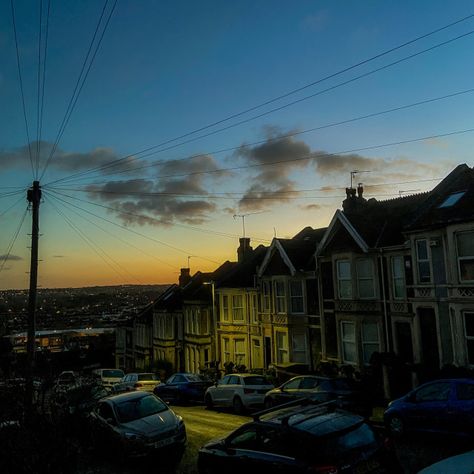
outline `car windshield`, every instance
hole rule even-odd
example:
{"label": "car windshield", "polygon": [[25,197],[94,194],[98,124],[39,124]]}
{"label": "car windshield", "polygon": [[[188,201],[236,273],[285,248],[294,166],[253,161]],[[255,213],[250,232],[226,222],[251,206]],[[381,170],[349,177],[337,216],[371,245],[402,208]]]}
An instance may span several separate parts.
{"label": "car windshield", "polygon": [[102,376],[108,378],[123,378],[124,376],[124,372],[121,370],[111,369],[107,369],[109,370],[103,370],[102,372]]}
{"label": "car windshield", "polygon": [[168,410],[168,407],[156,397],[153,395],[149,395],[137,399],[127,400],[116,404],[116,410],[120,423],[126,423]]}
{"label": "car windshield", "polygon": [[264,377],[258,376],[249,376],[251,377],[246,377],[243,379],[245,385],[269,385],[269,383]]}
{"label": "car windshield", "polygon": [[151,381],[155,381],[159,380],[158,376],[156,374],[150,373],[146,373],[142,374],[138,374],[138,380],[141,381],[146,381],[150,380]]}
{"label": "car windshield", "polygon": [[198,375],[194,374],[188,374],[190,375],[186,375],[186,379],[191,382],[201,382],[205,380],[204,378]]}
{"label": "car windshield", "polygon": [[346,454],[351,451],[360,449],[364,447],[375,446],[378,444],[374,433],[368,425],[363,424],[354,429],[342,435],[331,436],[325,439],[325,443],[321,443],[321,448],[325,453],[326,455],[335,456]]}

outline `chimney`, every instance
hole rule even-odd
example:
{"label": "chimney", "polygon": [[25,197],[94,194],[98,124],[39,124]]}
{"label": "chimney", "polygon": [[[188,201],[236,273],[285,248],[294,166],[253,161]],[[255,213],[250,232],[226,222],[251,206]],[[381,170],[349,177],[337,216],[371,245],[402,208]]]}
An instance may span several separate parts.
{"label": "chimney", "polygon": [[362,183],[359,183],[357,189],[353,188],[346,188],[346,199],[342,202],[343,210],[346,214],[353,214],[363,212],[365,212],[366,204],[367,202],[365,198],[363,198],[363,188]]}
{"label": "chimney", "polygon": [[357,192],[358,197],[361,198],[362,198],[363,194],[363,187],[362,183],[358,183]]}
{"label": "chimney", "polygon": [[253,250],[251,246],[250,245],[250,238],[249,238],[244,237],[239,239],[239,243],[240,243],[239,247],[237,250],[237,255],[238,261],[239,263],[243,261],[251,254]]}
{"label": "chimney", "polygon": [[190,268],[181,268],[181,272],[179,278],[179,285],[180,287],[184,287],[191,279],[190,272]]}

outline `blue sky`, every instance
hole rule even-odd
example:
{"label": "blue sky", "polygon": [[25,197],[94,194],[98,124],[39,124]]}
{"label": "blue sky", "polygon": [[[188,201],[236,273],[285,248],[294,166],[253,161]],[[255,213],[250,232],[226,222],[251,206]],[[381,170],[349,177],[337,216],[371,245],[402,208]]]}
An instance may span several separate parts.
{"label": "blue sky", "polygon": [[[474,33],[373,74],[259,118],[251,117],[313,94],[474,30],[474,17],[364,65],[189,138],[193,138],[247,118],[245,123],[151,156],[141,157],[136,153],[272,99],[474,13],[471,1],[412,1],[303,1],[175,2],[118,0],[104,38],[69,122],[41,182],[46,192],[41,208],[40,285],[52,286],[173,281],[190,254],[192,270],[211,270],[219,262],[234,258],[242,220],[232,215],[259,212],[246,218],[246,233],[263,241],[291,236],[305,226],[325,226],[341,203],[351,170],[365,168],[371,172],[357,177],[365,183],[367,195],[380,199],[393,197],[401,191],[430,189],[438,181],[421,181],[445,176],[457,163],[472,163],[472,133],[359,152],[357,156],[337,154],[343,151],[472,128],[473,92],[376,117],[279,140],[275,137],[472,89]],[[40,173],[59,128],[104,3],[103,1],[52,1],[49,20]],[[32,180],[21,103],[10,2],[0,4],[0,194],[28,187]],[[18,39],[30,139],[36,140],[39,2],[14,0]],[[29,215],[6,261],[0,265],[0,288],[27,286]],[[2,215],[20,196],[0,196],[0,254],[5,256],[24,210],[23,202]],[[163,159],[167,164],[125,173],[94,172],[85,179],[48,183],[128,155],[130,168]],[[290,159],[301,155],[313,156],[313,160],[228,171],[224,169]],[[223,153],[213,152],[259,141],[263,143]],[[272,199],[239,200],[245,195]],[[195,174],[219,168],[221,173]],[[48,1],[43,0],[43,26]],[[109,0],[105,11],[107,15],[115,1]],[[181,160],[191,155],[202,155],[195,159]],[[109,208],[127,210],[124,215]],[[145,193],[168,193],[155,197]]]}

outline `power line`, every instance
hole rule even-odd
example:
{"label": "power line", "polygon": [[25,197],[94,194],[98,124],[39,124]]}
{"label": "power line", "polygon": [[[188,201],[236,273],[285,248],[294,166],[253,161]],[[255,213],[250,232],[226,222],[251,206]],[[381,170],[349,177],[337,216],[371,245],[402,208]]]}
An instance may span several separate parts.
{"label": "power line", "polygon": [[36,174],[37,176],[39,165],[39,155],[40,151],[39,146],[39,138],[40,116],[40,101],[41,79],[41,58],[42,36],[42,26],[43,4],[43,0],[39,0],[39,21],[38,44],[38,56],[37,79],[37,99],[36,122],[36,169]]}
{"label": "power line", "polygon": [[26,109],[24,93],[20,58],[18,42],[16,25],[14,5],[12,0],[10,0],[11,8],[12,22],[13,26],[16,51],[17,64],[19,79],[23,112],[26,134],[28,146],[28,150],[32,173],[33,177],[35,177],[35,169],[33,164],[33,160],[31,148],[29,130]]}
{"label": "power line", "polygon": [[13,191],[0,194],[0,198],[8,197],[13,196],[20,194],[23,194],[25,190],[23,189],[18,191]]}
{"label": "power line", "polygon": [[[305,97],[296,100],[227,126],[165,148],[159,149],[153,153],[160,153],[197,140],[201,139],[257,119],[309,99],[320,95],[361,79],[418,56],[425,53],[446,45],[463,38],[474,34],[474,29],[468,32],[455,37],[390,63],[349,79]],[[190,135],[197,133],[213,126],[227,121],[237,116],[247,113],[247,111],[242,112],[192,131],[181,136],[128,155],[83,172],[76,173],[67,178],[62,178],[61,181],[67,179],[116,166],[127,159],[133,157],[137,159],[144,158],[136,156],[156,149]],[[318,83],[340,74],[336,73],[332,75],[315,82]],[[376,58],[375,57],[364,61],[368,62]],[[411,44],[414,40],[403,45]],[[342,71],[345,71],[353,68],[351,67]],[[385,55],[382,53],[376,57]],[[470,19],[474,15],[469,15]],[[254,108],[259,108],[259,105]]]}
{"label": "power line", "polygon": [[1,213],[0,212],[0,217],[2,217],[17,205],[21,202],[24,201],[24,197],[23,196],[19,198],[13,205],[9,206],[6,210]]}
{"label": "power line", "polygon": [[51,4],[51,0],[48,0],[47,12],[46,23],[45,40],[43,61],[42,78],[41,104],[40,108],[39,121],[39,131],[37,140],[38,146],[38,155],[37,164],[36,175],[38,175],[41,152],[42,128],[43,123],[44,103],[45,89],[46,75],[47,53],[48,46],[49,28],[50,10]]}
{"label": "power line", "polygon": [[[205,229],[181,224],[173,222],[163,222],[158,219],[146,215],[134,213],[120,209],[86,200],[65,194],[55,190],[48,190],[65,197],[81,202],[96,206],[104,209],[113,211],[120,214],[129,215],[132,217],[154,221],[160,224],[169,225],[175,227],[179,227],[203,233],[235,239],[240,237],[236,234],[226,233],[209,229]],[[255,237],[251,237],[253,241],[262,242],[270,242],[270,240]],[[102,219],[104,219],[101,216],[93,215]],[[84,208],[77,207],[87,212]]]}
{"label": "power line", "polygon": [[70,204],[66,200],[58,198],[57,196],[52,195],[50,196],[61,201],[63,205],[67,208],[72,212],[91,224],[98,228],[105,233],[110,236],[122,242],[149,257],[153,258],[162,264],[167,265],[175,270],[175,265],[170,264],[170,263],[160,259],[154,255],[144,251],[144,250],[119,237],[115,234],[109,231],[90,219],[71,208]]}
{"label": "power line", "polygon": [[6,253],[2,258],[2,262],[0,266],[0,274],[3,270],[6,262],[9,258],[14,245],[17,239],[24,222],[28,210],[27,206],[21,218],[18,226],[11,240]]}
{"label": "power line", "polygon": [[[120,278],[125,281],[124,276],[126,274],[131,275],[130,276],[141,284],[142,283],[138,278],[134,276],[114,259],[106,252],[95,242],[91,239],[63,213],[51,200],[50,203],[53,207],[63,218],[66,222],[84,241],[110,268],[118,274]],[[117,266],[115,268],[107,259],[108,259]],[[121,273],[117,268],[123,270],[124,274]]]}
{"label": "power line", "polygon": [[99,29],[109,0],[105,0],[104,5],[91,41],[78,78],[75,87],[59,129],[57,136],[42,172],[40,179],[42,179],[57,149],[57,147],[68,124],[83,88],[95,59],[103,39],[118,0],[115,1],[110,11],[101,34],[97,43],[94,51],[90,60],[86,71],[83,77],[83,74]]}
{"label": "power line", "polygon": [[[269,139],[260,140],[243,145],[239,145],[192,155],[183,158],[166,161],[160,160],[141,166],[113,172],[109,173],[115,175],[141,170],[159,165],[164,165],[170,162],[178,162],[185,161],[201,157],[205,155],[214,155],[226,152],[235,151],[245,147],[257,146],[264,143],[269,143],[284,139],[293,137],[312,132],[334,127],[351,123],[415,107],[467,94],[474,92],[474,88],[456,92],[403,105],[381,111],[363,115],[340,121],[330,123],[296,132],[287,133],[268,138]],[[47,184],[56,184],[65,181],[69,181],[67,177]],[[89,179],[89,177],[77,178],[75,182]],[[150,153],[149,155],[145,155],[139,158],[144,158],[155,153]]]}
{"label": "power line", "polygon": [[[110,220],[79,207],[72,203],[68,202],[69,205],[76,207],[87,213],[99,218],[111,224],[121,228],[154,242],[172,249],[190,256],[191,252],[187,251],[164,242],[154,238],[147,236],[129,228],[116,223]],[[198,258],[208,261],[212,263],[218,264],[220,263],[202,256],[194,255]],[[142,216],[149,220],[157,220],[146,216]],[[128,214],[125,212],[119,211],[124,214]]]}
{"label": "power line", "polygon": [[[303,155],[296,158],[282,160],[278,160],[271,162],[250,164],[218,169],[192,172],[188,173],[169,175],[160,176],[160,179],[182,177],[187,177],[196,175],[220,173],[228,171],[235,171],[244,169],[257,168],[295,162],[306,161],[320,157],[328,157],[373,150],[428,140],[430,139],[441,138],[474,132],[474,128],[455,131],[404,140],[357,148],[330,153],[312,153]],[[97,185],[101,183],[93,183]]]}

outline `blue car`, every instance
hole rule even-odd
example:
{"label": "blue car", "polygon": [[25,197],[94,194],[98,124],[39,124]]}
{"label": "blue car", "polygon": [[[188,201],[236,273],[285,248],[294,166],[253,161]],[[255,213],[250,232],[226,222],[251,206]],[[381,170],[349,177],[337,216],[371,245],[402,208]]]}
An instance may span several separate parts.
{"label": "blue car", "polygon": [[384,414],[385,423],[390,432],[397,437],[409,431],[425,431],[473,436],[474,432],[474,379],[444,379],[430,382],[420,386],[399,399],[392,401]]}
{"label": "blue car", "polygon": [[166,382],[158,385],[154,388],[154,393],[165,401],[172,403],[177,403],[198,402],[203,403],[205,391],[213,383],[208,379],[201,375],[190,373],[175,373]]}

